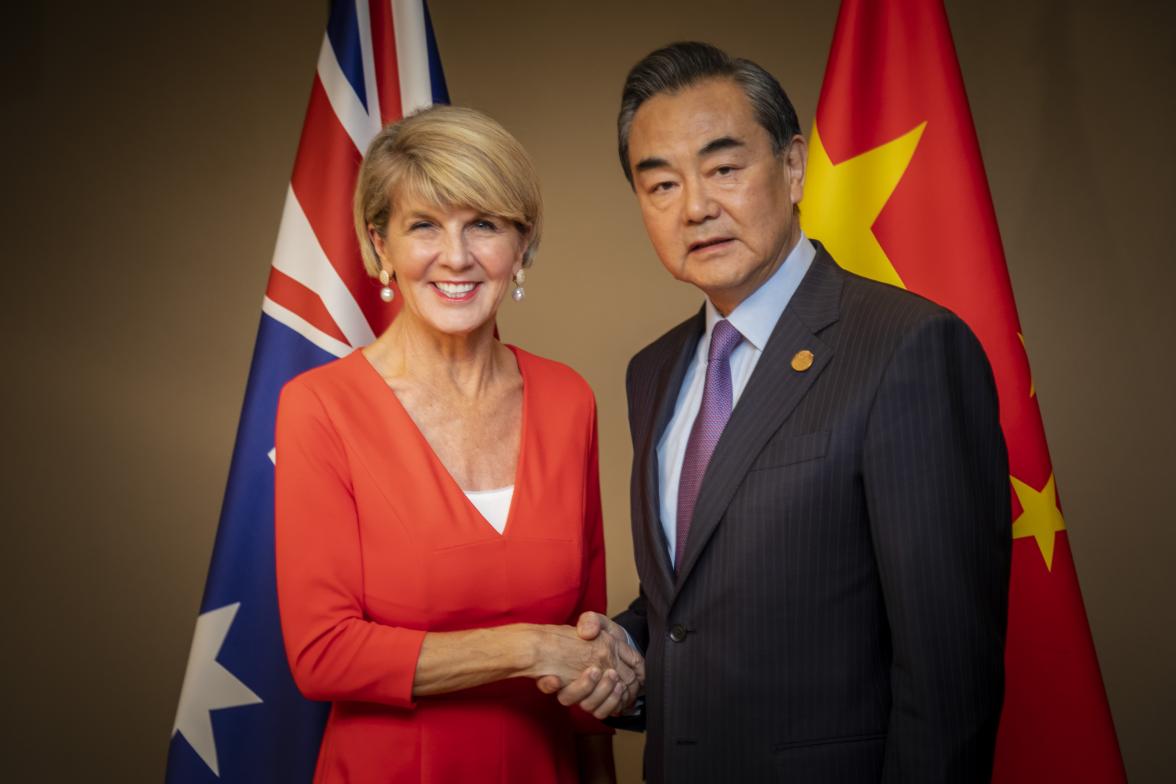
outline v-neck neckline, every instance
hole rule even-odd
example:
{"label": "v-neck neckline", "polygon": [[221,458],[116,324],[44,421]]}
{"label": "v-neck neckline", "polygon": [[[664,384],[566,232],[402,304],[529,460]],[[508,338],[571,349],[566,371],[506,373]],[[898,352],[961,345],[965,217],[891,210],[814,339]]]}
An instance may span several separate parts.
{"label": "v-neck neckline", "polygon": [[504,538],[512,531],[522,489],[523,465],[527,453],[530,389],[526,365],[520,349],[511,344],[504,344],[513,354],[522,380],[523,394],[518,453],[516,457],[516,466],[513,485],[514,489],[503,530],[499,532],[477,509],[445,465],[395,392],[389,385],[369,358],[358,348],[354,352],[376,381],[394,401],[394,405],[399,411],[424,449],[430,462],[434,464],[451,490],[457,495],[469,514],[473,515],[495,537]]}

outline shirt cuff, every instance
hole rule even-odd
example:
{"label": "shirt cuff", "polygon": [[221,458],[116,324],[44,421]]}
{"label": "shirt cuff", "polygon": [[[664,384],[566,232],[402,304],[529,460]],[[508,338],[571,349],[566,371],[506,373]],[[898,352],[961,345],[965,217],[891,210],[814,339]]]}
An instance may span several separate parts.
{"label": "shirt cuff", "polygon": [[644,651],[638,646],[634,639],[625,627],[621,626],[617,624],[621,628],[625,635],[629,646],[638,652],[644,655]]}

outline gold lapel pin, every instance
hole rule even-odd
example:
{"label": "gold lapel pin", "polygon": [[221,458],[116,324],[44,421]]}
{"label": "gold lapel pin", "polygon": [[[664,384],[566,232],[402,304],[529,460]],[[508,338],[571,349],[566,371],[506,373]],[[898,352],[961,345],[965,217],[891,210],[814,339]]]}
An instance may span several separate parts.
{"label": "gold lapel pin", "polygon": [[792,369],[798,372],[804,372],[812,367],[814,360],[814,354],[809,350],[805,349],[797,352],[793,357],[791,361],[791,365]]}

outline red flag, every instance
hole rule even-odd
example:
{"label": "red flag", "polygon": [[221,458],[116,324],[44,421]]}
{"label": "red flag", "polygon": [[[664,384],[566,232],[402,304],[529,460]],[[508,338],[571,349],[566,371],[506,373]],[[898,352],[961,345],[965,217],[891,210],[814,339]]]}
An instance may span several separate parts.
{"label": "red flag", "polygon": [[813,129],[802,224],[808,235],[823,242],[835,259],[849,270],[905,287],[953,310],[969,324],[984,346],[995,373],[1000,398],[1002,427],[1008,444],[1013,495],[1013,551],[1008,637],[1006,694],[997,745],[994,782],[1125,781],[1125,774],[1070,552],[1043,427],[987,183],[942,0],[843,0]]}

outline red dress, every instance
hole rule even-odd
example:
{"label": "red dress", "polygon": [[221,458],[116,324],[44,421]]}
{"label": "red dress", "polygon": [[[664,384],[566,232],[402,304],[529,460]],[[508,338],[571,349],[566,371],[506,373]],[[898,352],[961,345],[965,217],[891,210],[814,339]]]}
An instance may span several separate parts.
{"label": "red dress", "polygon": [[598,474],[595,405],[589,386],[568,367],[513,348],[523,379],[522,431],[513,499],[504,532],[500,535],[473,507],[382,378],[360,351],[299,376],[284,387],[278,408],[276,439],[276,545],[278,594],[285,645],[295,681],[307,698],[333,702],[318,761],[315,782],[498,782],[516,784],[578,781],[574,734],[609,731],[580,710],[564,708],[524,677],[439,696],[413,699],[412,682],[424,634],[516,623],[573,624],[583,610],[605,611],[605,573]]}

